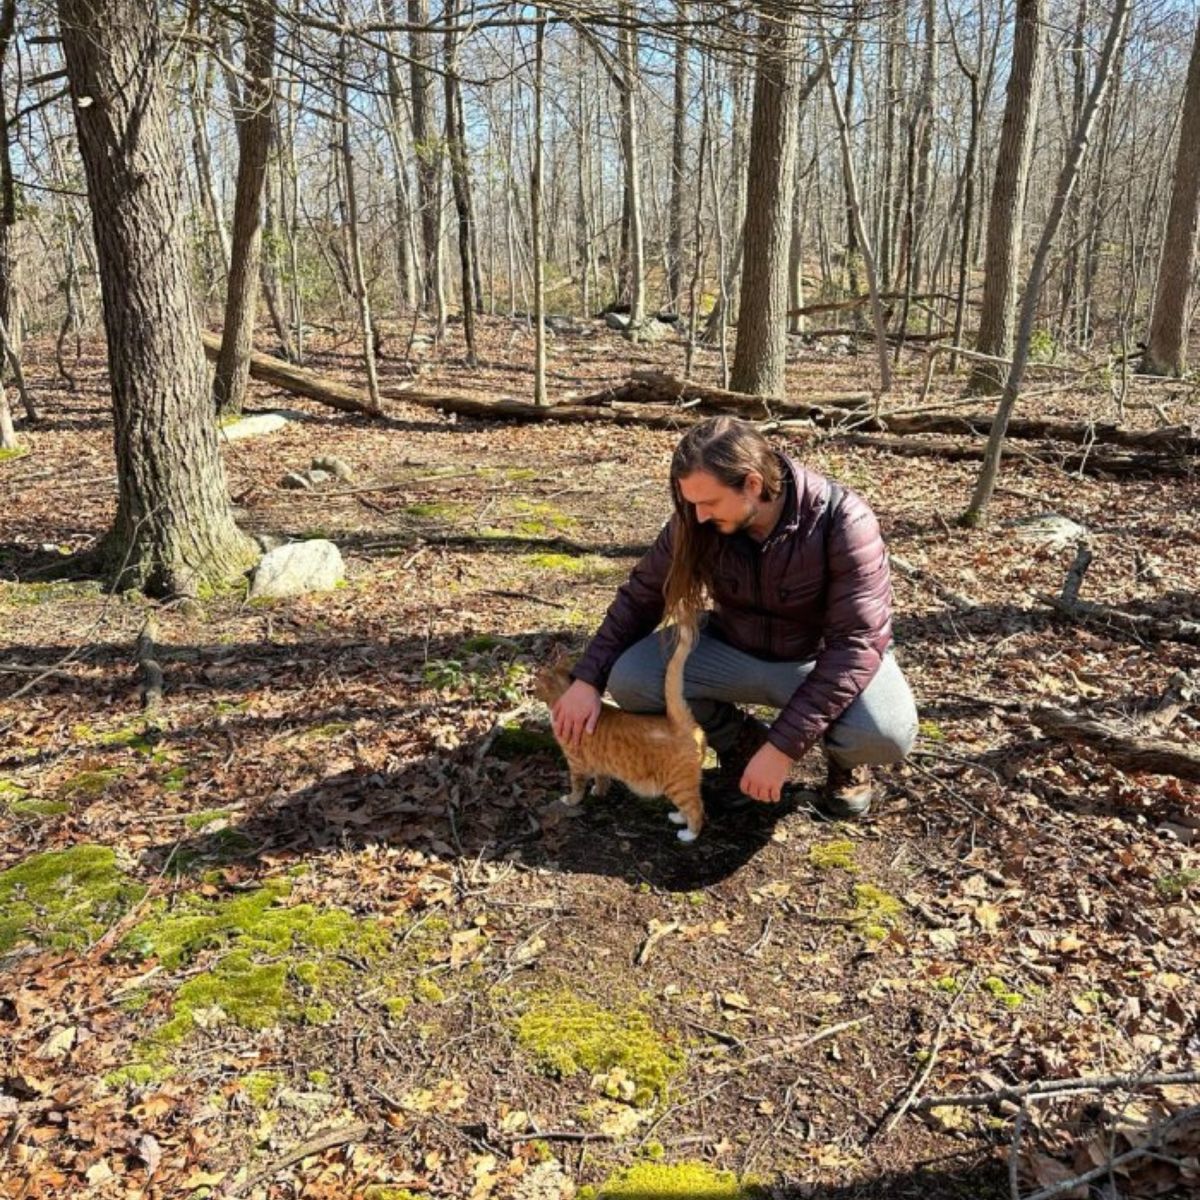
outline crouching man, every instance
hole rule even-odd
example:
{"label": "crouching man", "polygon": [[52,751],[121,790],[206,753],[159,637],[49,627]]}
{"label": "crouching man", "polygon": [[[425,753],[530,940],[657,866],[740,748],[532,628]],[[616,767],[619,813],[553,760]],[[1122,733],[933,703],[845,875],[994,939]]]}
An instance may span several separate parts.
{"label": "crouching man", "polygon": [[[900,762],[910,751],[918,726],[913,696],[891,652],[891,596],[888,560],[876,517],[862,497],[775,451],[753,425],[724,415],[700,423],[683,436],[674,453],[670,473],[675,513],[619,590],[601,626],[572,672],[573,684],[552,708],[555,733],[570,742],[593,731],[605,687],[621,707],[632,712],[662,712],[666,645],[654,631],[666,610],[688,611],[698,616],[702,634],[686,665],[685,694],[720,763],[708,792],[716,807],[745,795],[764,803],[779,802],[791,766],[819,741],[827,758],[827,779],[815,805],[829,819],[850,819],[867,814],[873,797],[872,765]],[[761,705],[780,710],[770,727],[744,711],[742,705]]]}

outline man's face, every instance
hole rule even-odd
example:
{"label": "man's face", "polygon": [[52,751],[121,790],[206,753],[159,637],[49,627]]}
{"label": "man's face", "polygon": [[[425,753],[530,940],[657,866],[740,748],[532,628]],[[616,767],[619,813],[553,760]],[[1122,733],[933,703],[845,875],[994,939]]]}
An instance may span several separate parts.
{"label": "man's face", "polygon": [[678,486],[683,499],[693,507],[698,523],[703,524],[710,522],[721,534],[731,535],[748,528],[760,513],[763,479],[755,472],[749,473],[741,488],[733,488],[724,484],[714,476],[704,471],[696,471],[678,479]]}

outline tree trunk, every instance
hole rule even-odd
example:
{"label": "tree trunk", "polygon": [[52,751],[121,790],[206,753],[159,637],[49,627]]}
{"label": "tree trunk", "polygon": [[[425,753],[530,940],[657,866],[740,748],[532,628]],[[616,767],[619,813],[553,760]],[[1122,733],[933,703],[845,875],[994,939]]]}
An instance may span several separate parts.
{"label": "tree trunk", "polygon": [[433,133],[432,108],[432,82],[429,66],[432,56],[430,36],[424,27],[429,24],[429,0],[408,0],[408,19],[413,28],[410,33],[411,110],[421,235],[421,286],[422,304],[426,311],[436,310],[440,316],[444,304],[440,271],[440,216],[439,197],[440,151],[437,136]]}
{"label": "tree trunk", "polygon": [[1141,370],[1154,375],[1182,375],[1186,369],[1187,328],[1190,311],[1189,299],[1196,260],[1198,218],[1200,214],[1200,28],[1198,24],[1188,72],[1172,192],[1152,318]]}
{"label": "tree trunk", "polygon": [[1051,247],[1074,189],[1086,150],[1096,111],[1107,87],[1114,59],[1124,38],[1131,0],[1117,0],[1092,88],[1057,181],[1053,203],[1036,250],[1023,297],[1013,359],[989,438],[982,467],[970,503],[962,518],[963,524],[974,525],[981,521],[996,484],[1007,424],[1019,395],[1028,361],[1036,311],[1046,273]]}
{"label": "tree trunk", "polygon": [[171,133],[161,73],[161,35],[155,6],[148,0],[112,0],[101,7],[90,0],[58,0],[61,37],[91,207],[104,302],[110,378],[114,407],[118,494],[117,514],[103,551],[117,586],[140,586],[156,594],[193,594],[204,581],[225,578],[249,565],[255,557],[253,543],[239,532],[230,513],[185,246],[189,243],[178,173],[179,152]]}
{"label": "tree trunk", "polygon": [[[984,288],[976,350],[1004,359],[1012,356],[1013,323],[1022,240],[1022,229],[1026,190],[1045,64],[1044,27],[1048,6],[1047,0],[1017,0],[1012,62],[988,218]],[[972,372],[968,386],[977,391],[997,391],[1002,377],[992,364],[978,363]]]}
{"label": "tree trunk", "polygon": [[621,143],[624,168],[625,224],[628,266],[629,333],[635,341],[645,316],[645,268],[637,106],[638,58],[634,9],[629,0],[619,0],[620,25],[618,41],[621,76]]}
{"label": "tree trunk", "polygon": [[540,407],[546,406],[545,371],[546,358],[543,241],[543,107],[545,19],[539,19],[536,26],[535,45],[533,157],[530,184],[531,229],[534,285],[533,292],[535,347],[534,378],[534,404]]}
{"label": "tree trunk", "polygon": [[216,274],[228,275],[231,255],[230,239],[221,205],[217,196],[212,176],[213,156],[208,137],[207,121],[211,90],[213,62],[195,62],[191,102],[191,112],[193,128],[192,148],[202,207],[206,211],[216,243],[218,261]]}
{"label": "tree trunk", "polygon": [[[349,38],[344,35],[340,38],[338,59],[339,75],[338,93],[339,137],[345,192],[345,223],[350,274],[362,331],[362,350],[369,395],[374,406],[380,407],[380,395],[376,364],[376,346],[375,331],[361,245],[361,234],[356,174],[351,141],[351,109],[349,99]],[[348,20],[348,10],[343,10],[343,20]]]}
{"label": "tree trunk", "polygon": [[787,274],[798,111],[796,18],[791,12],[770,9],[760,17],[743,245],[744,257],[737,340],[731,383],[733,390],[778,396],[784,393],[787,340]]}
{"label": "tree trunk", "polygon": [[[393,158],[394,187],[393,192],[395,208],[397,268],[401,304],[412,309],[416,304],[416,283],[413,259],[412,224],[407,160],[401,132],[403,126],[404,100],[398,63],[401,57],[396,49],[394,32],[387,32],[385,58],[389,118],[387,127]],[[383,0],[382,11],[385,20],[393,26],[397,23],[396,0]]]}
{"label": "tree trunk", "polygon": [[472,238],[465,122],[462,109],[461,85],[457,73],[457,0],[445,0],[444,15],[446,24],[444,86],[446,142],[457,222],[464,338],[466,345],[466,364],[472,368],[478,366],[474,318],[477,307],[475,293],[474,247]]}
{"label": "tree trunk", "polygon": [[[668,243],[668,303],[670,311],[680,314],[682,305],[684,225],[684,197],[689,185],[686,178],[688,59],[691,43],[682,32],[677,38],[675,47],[671,170]],[[682,18],[686,11],[682,3],[677,3],[677,10]]]}
{"label": "tree trunk", "polygon": [[[16,222],[16,203],[11,144],[13,129],[7,109],[8,82],[7,77],[8,53],[15,27],[16,0],[4,0],[0,7],[0,321],[12,336],[18,336],[13,327],[13,297],[16,262],[12,247],[13,233]],[[4,362],[0,359],[0,385],[3,379]]]}
{"label": "tree trunk", "polygon": [[262,206],[267,163],[274,122],[274,98],[275,10],[273,0],[252,0],[245,8],[245,81],[235,113],[239,150],[232,247],[224,317],[222,351],[214,373],[213,392],[218,412],[226,415],[242,412],[249,376],[249,359],[257,316],[262,238]]}

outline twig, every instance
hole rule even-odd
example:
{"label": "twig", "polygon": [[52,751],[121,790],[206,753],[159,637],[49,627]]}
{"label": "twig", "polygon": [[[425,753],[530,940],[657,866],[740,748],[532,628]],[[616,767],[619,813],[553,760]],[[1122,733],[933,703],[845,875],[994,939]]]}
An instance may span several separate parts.
{"label": "twig", "polygon": [[1019,1177],[1019,1147],[1025,1123],[1028,1117],[1028,1110],[1022,1105],[1017,1115],[1014,1126],[1013,1137],[1008,1158],[1008,1174],[1011,1200],[1021,1200]]}
{"label": "twig", "polygon": [[1117,1168],[1142,1157],[1155,1156],[1155,1149],[1172,1129],[1195,1119],[1200,1119],[1200,1104],[1183,1110],[1167,1121],[1151,1130],[1149,1141],[1122,1154],[1078,1176],[1055,1183],[1039,1190],[1028,1196],[1025,1200],[1050,1200],[1112,1173]]}
{"label": "twig", "polygon": [[1083,539],[1078,544],[1075,559],[1065,578],[1060,598],[1062,604],[1072,608],[1077,603],[1084,575],[1093,558],[1092,550],[1087,540]]}
{"label": "twig", "polygon": [[[944,1041],[949,1022],[964,997],[971,989],[975,973],[974,969],[970,976],[953,999],[940,1021],[928,1057],[895,1112],[882,1131],[882,1136],[888,1136],[913,1105],[932,1072]],[[868,1144],[875,1138],[873,1133],[867,1140]]]}
{"label": "twig", "polygon": [[156,652],[154,640],[157,634],[156,624],[153,615],[149,615],[136,640],[136,654],[139,670],[140,696],[141,708],[151,717],[163,700],[164,677],[163,669],[155,656]]}
{"label": "twig", "polygon": [[635,959],[636,965],[641,966],[645,965],[656,944],[664,937],[679,930],[680,926],[678,921],[661,922],[655,919],[651,919],[648,926],[648,935],[645,939]]}
{"label": "twig", "polygon": [[228,1188],[221,1194],[229,1200],[260,1184],[281,1170],[306,1157],[361,1139],[371,1128],[370,1122],[362,1121],[320,1134],[289,1151],[274,1163],[239,1183]]}
{"label": "twig", "polygon": [[977,1107],[993,1105],[1004,1101],[1019,1102],[1026,1098],[1032,1098],[1084,1091],[1106,1091],[1121,1088],[1136,1088],[1177,1084],[1200,1083],[1200,1070],[1149,1075],[1113,1075],[1051,1080],[1039,1080],[1028,1084],[998,1089],[985,1093],[967,1093],[930,1097],[920,1101],[914,1107],[917,1112],[944,1106]]}

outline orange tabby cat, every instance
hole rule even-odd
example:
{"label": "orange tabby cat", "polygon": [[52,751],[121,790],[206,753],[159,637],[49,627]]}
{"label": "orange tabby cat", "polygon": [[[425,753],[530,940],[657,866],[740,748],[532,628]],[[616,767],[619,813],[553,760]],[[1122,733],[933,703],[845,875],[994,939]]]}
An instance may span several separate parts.
{"label": "orange tabby cat", "polygon": [[[604,703],[593,734],[584,734],[574,747],[560,744],[569,766],[571,789],[562,801],[573,806],[581,803],[588,780],[593,778],[595,794],[604,795],[613,777],[619,780],[640,797],[666,796],[676,807],[669,820],[687,827],[678,831],[680,841],[694,842],[705,822],[701,792],[701,774],[705,743],[703,733],[693,718],[683,694],[684,663],[694,644],[694,631],[676,625],[676,643],[665,673],[666,715],[633,714]],[[533,692],[551,707],[571,683],[565,661],[561,659],[537,674]]]}

